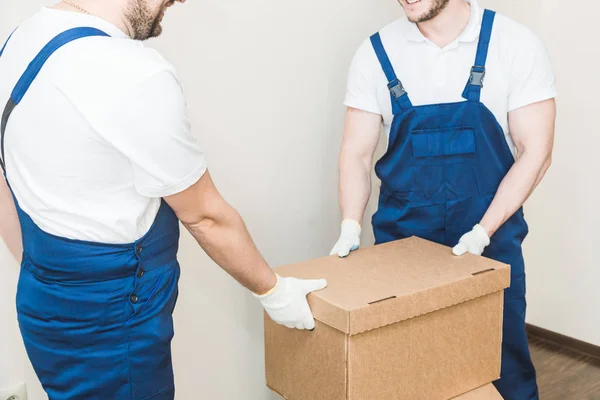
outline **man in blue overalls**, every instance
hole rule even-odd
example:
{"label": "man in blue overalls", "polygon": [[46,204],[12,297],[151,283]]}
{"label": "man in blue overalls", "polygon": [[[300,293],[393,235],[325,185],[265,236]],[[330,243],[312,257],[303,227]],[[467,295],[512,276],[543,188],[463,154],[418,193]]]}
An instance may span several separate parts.
{"label": "man in blue overalls", "polygon": [[388,137],[388,149],[374,167],[381,184],[378,210],[372,220],[376,242],[382,243],[414,235],[453,247],[454,254],[461,255],[469,252],[511,264],[512,282],[505,296],[505,306],[501,379],[495,384],[506,400],[538,399],[535,370],[530,357],[525,328],[525,273],[521,245],[528,231],[522,209],[523,204],[541,180],[550,164],[553,141],[555,113],[555,82],[547,51],[528,29],[505,17],[480,8],[475,0],[400,0],[407,17],[392,23],[366,41],[356,53],[350,69],[346,102],[347,110],[340,162],[340,201],[343,214],[342,233],[331,253],[344,257],[360,245],[361,223],[370,194],[372,159],[377,146],[382,121]]}
{"label": "man in blue overalls", "polygon": [[18,321],[28,356],[50,400],[112,400],[173,399],[175,393],[170,345],[173,334],[172,314],[177,298],[180,271],[177,259],[180,221],[213,260],[256,296],[273,321],[291,328],[312,329],[315,324],[305,295],[326,285],[325,281],[277,277],[256,249],[238,213],[225,202],[212,182],[203,153],[190,130],[182,90],[173,67],[139,41],[160,35],[162,15],[175,0],[128,0],[64,1],[52,7],[45,7],[21,24],[0,51],[0,96],[5,103],[1,120],[0,139],[3,194],[13,193],[0,199],[1,225],[19,227],[22,232],[22,263],[17,292]]}

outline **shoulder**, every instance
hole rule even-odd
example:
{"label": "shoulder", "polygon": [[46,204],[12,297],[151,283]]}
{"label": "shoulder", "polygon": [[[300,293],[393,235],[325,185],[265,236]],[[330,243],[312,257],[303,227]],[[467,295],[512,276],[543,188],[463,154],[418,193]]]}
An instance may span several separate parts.
{"label": "shoulder", "polygon": [[103,55],[107,62],[112,64],[115,58],[119,60],[120,67],[125,67],[126,72],[134,68],[138,69],[141,68],[145,70],[152,68],[173,68],[171,64],[157,51],[147,46],[143,42],[126,38],[98,37],[93,50],[99,57]]}
{"label": "shoulder", "polygon": [[[406,19],[400,19],[396,20],[382,28],[378,33],[381,39],[383,46],[387,53],[392,54],[401,51],[403,42],[405,41],[405,24],[407,23]],[[379,63],[371,40],[372,36],[370,36],[363,41],[355,52],[354,59],[354,63],[358,63],[369,66],[379,68]]]}
{"label": "shoulder", "polygon": [[497,13],[494,22],[494,30],[492,40],[496,42],[500,50],[506,55],[517,54],[529,51],[535,52],[544,46],[540,39],[532,29],[504,15]]}
{"label": "shoulder", "polygon": [[127,87],[127,82],[134,84],[160,72],[167,71],[175,74],[175,68],[155,50],[146,46],[141,42],[128,39],[98,37],[90,39],[90,44],[80,43],[81,48],[81,59],[82,67],[94,72],[102,80],[111,81]]}
{"label": "shoulder", "polygon": [[[85,113],[98,114],[118,101],[118,99],[143,88],[144,92],[159,97],[167,92],[170,94],[183,92],[174,67],[155,50],[147,47],[142,43],[128,39],[97,37],[93,37],[80,42],[75,42],[69,52],[64,52],[63,69],[57,76],[57,84],[62,92]],[[154,92],[148,90],[149,84],[154,88]]]}
{"label": "shoulder", "polygon": [[[406,37],[408,28],[409,30],[409,21],[405,18],[400,18],[392,22],[385,26],[377,32],[379,35],[386,51],[392,53],[397,51],[402,48],[407,41]],[[371,41],[371,36],[362,43],[362,47],[368,47],[371,53],[375,54],[373,48]]]}
{"label": "shoulder", "polygon": [[494,48],[497,58],[508,77],[512,77],[527,76],[535,71],[535,74],[540,76],[544,74],[552,75],[552,61],[547,47],[532,29],[508,17],[501,15],[497,15],[494,25],[494,30],[490,44],[490,49]]}
{"label": "shoulder", "polygon": [[408,21],[406,17],[401,17],[388,24],[382,28],[379,32],[383,40],[387,39],[396,42],[401,42],[401,39],[404,40],[406,36],[406,32],[409,27],[410,22]]}

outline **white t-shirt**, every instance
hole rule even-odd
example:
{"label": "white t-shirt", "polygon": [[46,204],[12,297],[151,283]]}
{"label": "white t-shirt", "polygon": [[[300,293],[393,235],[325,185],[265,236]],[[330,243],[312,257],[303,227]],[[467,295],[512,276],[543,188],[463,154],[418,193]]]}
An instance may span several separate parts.
{"label": "white t-shirt", "polygon": [[[443,49],[426,38],[414,23],[410,22],[404,17],[388,25],[380,31],[382,42],[398,77],[406,89],[413,105],[437,104],[464,101],[462,94],[470,75],[470,70],[474,63],[484,10],[478,4],[476,0],[464,0],[471,4],[471,16],[468,25],[459,37]],[[508,112],[527,105],[556,97],[555,79],[550,59],[545,47],[529,29],[504,16],[496,14],[486,65],[486,73],[481,100],[492,112],[503,129],[508,143],[515,156],[516,150],[509,133]],[[356,52],[350,68],[345,102],[346,106],[382,115],[384,128],[388,136],[393,117],[388,82],[369,39],[367,39]]]}
{"label": "white t-shirt", "polygon": [[59,33],[74,27],[88,26],[97,28],[112,36],[83,38],[65,45],[51,56],[10,118],[6,129],[5,150],[8,180],[21,207],[42,230],[61,237],[107,243],[130,243],[142,237],[153,224],[162,197],[180,192],[198,181],[206,169],[204,154],[191,132],[182,88],[173,67],[155,51],[131,39],[115,26],[97,17],[72,12],[44,8],[22,23],[13,34],[0,61],[0,103],[5,104],[18,79],[42,47]]}

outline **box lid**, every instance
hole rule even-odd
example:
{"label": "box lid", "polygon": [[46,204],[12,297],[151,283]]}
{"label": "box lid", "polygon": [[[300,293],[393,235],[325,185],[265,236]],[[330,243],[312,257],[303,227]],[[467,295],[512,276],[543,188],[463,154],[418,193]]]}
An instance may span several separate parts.
{"label": "box lid", "polygon": [[459,257],[453,255],[450,248],[416,237],[360,249],[343,259],[333,256],[325,257],[277,268],[276,272],[282,276],[292,276],[300,278],[324,278],[328,280],[328,288],[312,293],[308,298],[315,319],[348,334],[353,335],[412,318],[445,308],[502,290],[510,285],[510,266],[482,257],[469,254]]}

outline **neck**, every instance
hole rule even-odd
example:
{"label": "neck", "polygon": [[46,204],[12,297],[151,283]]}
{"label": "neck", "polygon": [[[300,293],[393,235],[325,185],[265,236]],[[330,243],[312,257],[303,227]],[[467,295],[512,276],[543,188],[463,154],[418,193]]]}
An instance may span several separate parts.
{"label": "neck", "polygon": [[439,13],[434,19],[417,24],[417,25],[422,34],[441,48],[443,48],[455,40],[465,29],[470,19],[471,11],[471,4],[463,0],[450,0],[446,8]]}
{"label": "neck", "polygon": [[76,0],[68,0],[68,4],[61,1],[50,8],[60,10],[83,13],[80,9],[69,4],[70,3],[77,6],[86,11],[91,15],[101,18],[115,26],[129,36],[132,37],[133,32],[130,24],[125,16],[125,0],[113,1]]}

